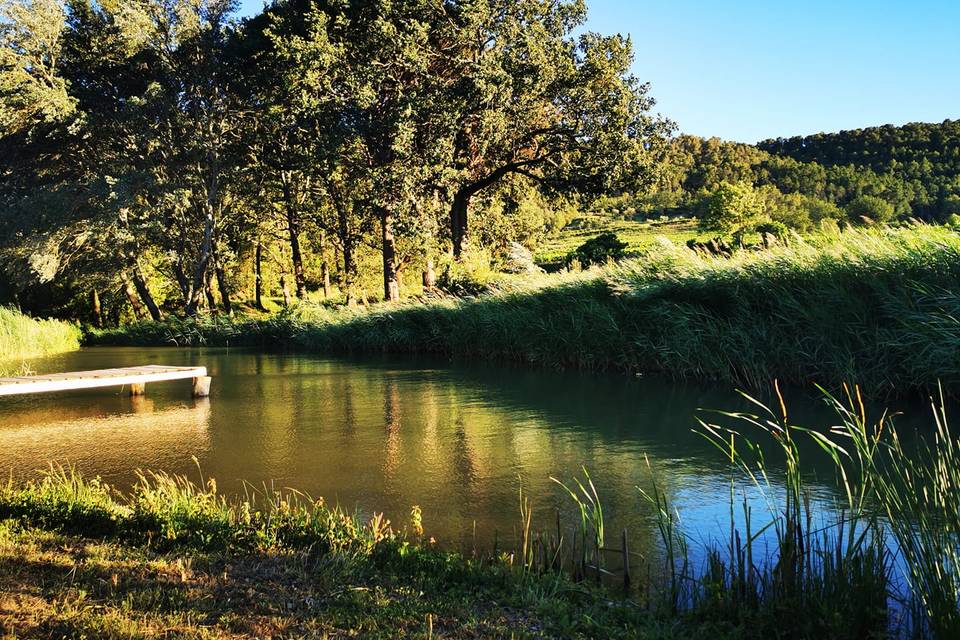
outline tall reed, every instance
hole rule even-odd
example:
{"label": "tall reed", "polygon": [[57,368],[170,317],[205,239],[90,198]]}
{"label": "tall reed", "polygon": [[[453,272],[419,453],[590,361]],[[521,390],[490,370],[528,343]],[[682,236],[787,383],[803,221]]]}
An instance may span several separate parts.
{"label": "tall reed", "polygon": [[58,320],[40,320],[32,318],[12,308],[0,307],[0,364],[5,368],[13,366],[15,361],[79,349],[80,330],[76,325]]}
{"label": "tall reed", "polygon": [[907,446],[886,414],[874,427],[868,421],[858,389],[848,390],[845,402],[829,396],[831,402],[843,419],[835,433],[849,441],[849,456],[865,469],[870,491],[882,513],[886,516],[885,523],[895,541],[907,574],[918,633],[941,639],[960,637],[960,440],[949,428],[942,392],[938,402],[931,402],[933,421],[932,440],[923,437],[916,446]]}

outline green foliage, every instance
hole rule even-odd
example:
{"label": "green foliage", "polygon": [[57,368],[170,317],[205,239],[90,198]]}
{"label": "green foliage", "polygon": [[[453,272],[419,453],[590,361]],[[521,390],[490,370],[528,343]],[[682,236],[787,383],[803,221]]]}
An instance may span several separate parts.
{"label": "green foliage", "polygon": [[766,212],[766,205],[757,192],[748,183],[735,183],[721,182],[713,192],[707,197],[700,223],[702,229],[728,234],[740,235],[760,222]]}
{"label": "green foliage", "polygon": [[604,232],[585,242],[569,255],[567,259],[568,264],[575,261],[583,267],[594,265],[601,265],[621,260],[624,256],[628,244],[620,240],[616,234],[611,232]]}
{"label": "green foliage", "polygon": [[871,196],[860,196],[849,203],[845,209],[847,216],[850,221],[857,223],[868,221],[879,223],[890,222],[895,216],[894,206],[879,198]]}
{"label": "green foliage", "polygon": [[38,320],[27,316],[17,310],[0,306],[0,362],[30,358],[79,349],[80,329],[74,324],[56,320]]}
{"label": "green foliage", "polygon": [[38,123],[52,123],[70,115],[76,107],[76,99],[68,94],[66,81],[58,72],[58,62],[62,48],[62,33],[66,17],[61,3],[55,0],[5,0],[0,6],[0,132],[16,133]]}

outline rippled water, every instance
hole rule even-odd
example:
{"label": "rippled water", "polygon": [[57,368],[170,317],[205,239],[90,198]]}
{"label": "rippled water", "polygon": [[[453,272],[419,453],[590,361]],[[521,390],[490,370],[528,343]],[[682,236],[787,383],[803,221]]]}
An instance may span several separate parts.
{"label": "rippled water", "polygon": [[[635,486],[650,487],[652,465],[658,481],[681,513],[685,530],[706,539],[723,535],[729,526],[731,472],[719,451],[693,431],[698,408],[745,409],[731,388],[677,384],[655,379],[556,373],[418,360],[342,359],[218,350],[95,348],[30,363],[38,373],[151,364],[206,365],[214,379],[211,399],[191,400],[189,380],[148,385],[146,398],[130,398],[126,390],[108,389],[0,399],[0,471],[26,478],[52,461],[74,464],[82,471],[122,487],[133,481],[136,468],[162,470],[200,477],[195,458],[204,476],[214,476],[223,492],[244,491],[244,483],[290,487],[366,512],[383,511],[395,522],[404,522],[413,504],[422,506],[427,531],[448,544],[489,543],[495,531],[507,538],[518,524],[518,488],[531,497],[536,520],[549,527],[558,508],[569,513],[571,504],[549,477],[569,479],[584,465],[593,476],[608,516],[608,530],[630,527],[633,536],[651,537],[650,513]],[[790,403],[794,423],[822,426],[836,421],[821,401],[793,392]],[[809,469],[812,485],[826,497],[831,494],[831,469],[813,464]],[[927,414],[915,407],[919,424]]]}

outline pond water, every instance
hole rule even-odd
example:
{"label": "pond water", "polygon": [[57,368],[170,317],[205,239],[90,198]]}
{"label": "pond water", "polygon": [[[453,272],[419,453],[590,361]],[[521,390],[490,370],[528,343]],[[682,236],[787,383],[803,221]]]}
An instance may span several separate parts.
{"label": "pond water", "polygon": [[[653,539],[652,512],[635,487],[650,488],[654,476],[678,510],[686,532],[709,540],[729,531],[730,481],[737,478],[716,448],[693,430],[701,408],[731,410],[748,408],[731,387],[679,384],[657,379],[560,373],[415,359],[333,359],[308,355],[268,354],[236,350],[94,348],[29,363],[37,373],[155,364],[206,366],[213,377],[212,398],[191,400],[189,380],[148,385],[146,397],[134,398],[117,388],[0,399],[0,473],[29,478],[52,461],[67,464],[122,488],[133,482],[137,468],[216,478],[221,492],[243,492],[244,485],[290,487],[364,513],[382,511],[395,523],[406,523],[412,504],[421,506],[427,532],[448,546],[488,545],[495,534],[506,539],[519,527],[519,486],[533,505],[535,522],[549,528],[558,509],[572,517],[573,503],[549,477],[568,480],[588,468],[603,502],[610,532],[627,526],[635,537]],[[835,424],[836,418],[820,399],[792,391],[788,400],[794,423],[813,426]],[[831,495],[834,477],[829,466],[809,466],[810,483],[825,500]],[[905,409],[920,425],[929,422],[923,405]]]}

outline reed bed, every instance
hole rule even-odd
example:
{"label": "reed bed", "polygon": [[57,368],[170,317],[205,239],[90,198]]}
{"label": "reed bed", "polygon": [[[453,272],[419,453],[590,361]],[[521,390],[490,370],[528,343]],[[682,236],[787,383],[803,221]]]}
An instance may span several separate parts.
{"label": "reed bed", "polygon": [[373,307],[364,311],[305,307],[267,319],[176,321],[132,325],[88,336],[91,343],[129,344],[240,345],[334,353],[421,353],[516,362],[559,369],[610,370],[728,381],[753,389],[774,378],[801,386],[815,383],[838,389],[843,380],[856,380],[879,395],[934,389],[940,380],[950,389],[960,380],[960,235],[948,228],[920,225],[908,227],[849,230],[838,235],[801,239],[767,251],[743,251],[731,258],[705,256],[663,240],[638,258],[607,268],[559,276],[548,285],[511,290],[472,298]]}
{"label": "reed bed", "polygon": [[[613,545],[606,534],[601,497],[585,469],[582,478],[562,485],[580,518],[539,531],[528,502],[520,501],[520,542],[510,560],[536,575],[562,572],[578,582],[597,582],[621,589],[658,619],[694,620],[721,635],[729,632],[737,637],[926,638],[945,640],[960,636],[960,440],[948,427],[943,397],[932,403],[933,430],[915,446],[906,445],[887,413],[870,423],[858,388],[845,387],[841,397],[822,392],[839,417],[837,425],[817,429],[793,424],[777,388],[779,404],[774,410],[744,394],[757,407],[757,412],[717,413],[717,421],[701,421],[698,430],[729,461],[737,479],[731,480],[728,527],[704,538],[684,529],[682,518],[655,476],[649,487],[637,487],[643,502],[653,514],[653,530],[660,554],[652,558],[630,552],[627,532]],[[834,464],[838,492],[832,501],[816,500],[806,485],[802,452],[818,451]],[[745,497],[751,490],[766,507],[759,509]]]}
{"label": "reed bed", "polygon": [[0,307],[0,364],[8,364],[14,361],[54,354],[78,349],[81,333],[77,325],[57,320],[41,320],[32,318],[12,308]]}

